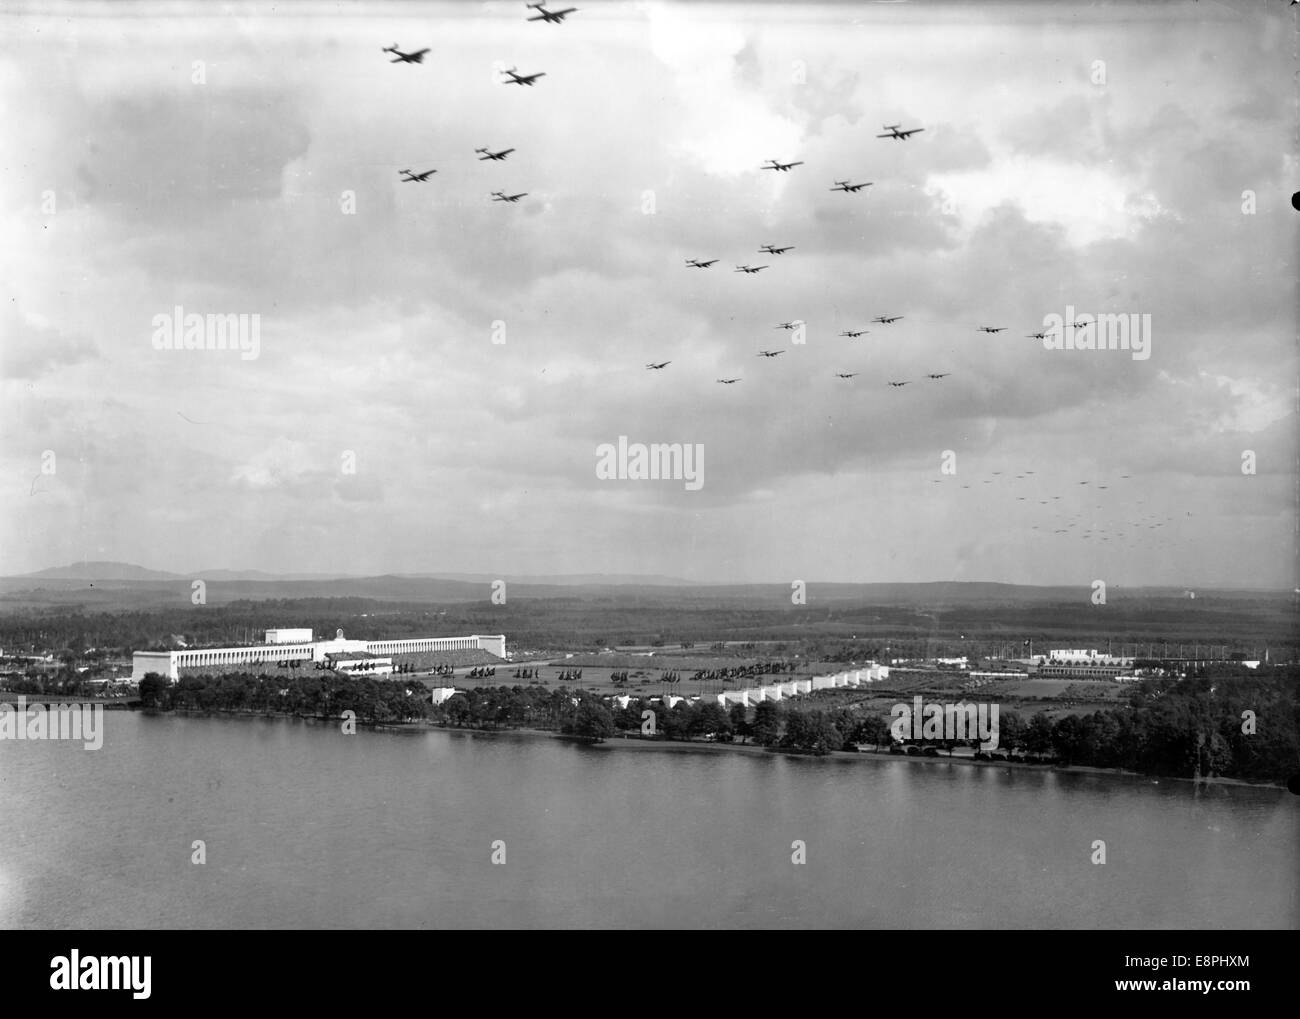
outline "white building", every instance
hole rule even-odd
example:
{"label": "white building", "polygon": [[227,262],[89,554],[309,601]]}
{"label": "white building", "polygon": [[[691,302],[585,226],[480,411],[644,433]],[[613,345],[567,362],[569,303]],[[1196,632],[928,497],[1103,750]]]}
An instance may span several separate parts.
{"label": "white building", "polygon": [[[133,655],[132,681],[137,682],[150,672],[165,676],[175,683],[181,669],[229,666],[257,666],[290,661],[326,662],[328,655],[351,653],[386,656],[427,652],[482,650],[502,659],[506,658],[505,635],[474,635],[463,637],[426,638],[374,641],[345,639],[341,628],[333,639],[296,641],[255,646],[220,648],[190,648],[160,652],[137,651]],[[284,634],[296,632],[291,630],[274,630],[267,633]]]}
{"label": "white building", "polygon": [[[1045,658],[1045,662],[1066,665],[1129,665],[1135,660],[1131,657],[1113,656],[1095,649],[1055,649],[1049,651]],[[1036,659],[1043,660],[1045,656],[1035,655]]]}
{"label": "white building", "polygon": [[313,638],[313,631],[309,628],[296,628],[292,629],[273,629],[265,631],[265,641],[267,645],[294,643],[310,643]]}

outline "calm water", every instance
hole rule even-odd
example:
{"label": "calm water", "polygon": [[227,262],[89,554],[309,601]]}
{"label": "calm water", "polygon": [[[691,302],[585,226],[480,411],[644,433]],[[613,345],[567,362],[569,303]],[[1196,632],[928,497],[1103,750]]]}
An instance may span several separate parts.
{"label": "calm water", "polygon": [[[889,760],[840,762],[739,754],[584,748],[547,740],[440,733],[342,735],[332,726],[277,720],[156,718],[111,711],[102,749],[90,753],[73,743],[0,741],[0,926],[65,928],[530,927],[1047,927],[1288,928],[1300,926],[1300,799],[1282,791],[1234,787],[1196,790],[1189,784]],[[1107,865],[1090,864],[1091,844],[1106,840]],[[791,842],[806,842],[807,865],[791,864]],[[207,865],[189,862],[195,839],[206,841]],[[493,840],[506,843],[506,865],[491,865]]]}

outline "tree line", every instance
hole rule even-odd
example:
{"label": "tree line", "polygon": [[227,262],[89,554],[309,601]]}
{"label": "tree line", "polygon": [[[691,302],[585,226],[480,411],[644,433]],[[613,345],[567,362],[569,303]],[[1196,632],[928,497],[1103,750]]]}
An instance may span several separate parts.
{"label": "tree line", "polygon": [[[598,743],[619,733],[672,741],[738,742],[821,755],[864,747],[883,749],[894,746],[889,718],[854,707],[819,708],[815,699],[760,703],[753,708],[682,699],[671,709],[648,699],[633,699],[623,708],[587,691],[522,685],[473,688],[434,706],[424,684],[325,673],[278,678],[252,673],[184,676],[175,685],[152,673],[140,682],[141,706],[159,710],[182,709],[337,717],[349,709],[365,722],[424,721],[457,728],[547,730]],[[1083,716],[1069,715],[1054,720],[1041,711],[1026,719],[1013,712],[1000,712],[998,752],[987,757],[1048,761],[1179,777],[1218,777],[1280,782],[1300,769],[1300,712],[1294,680],[1275,677],[1226,681],[1157,679],[1136,683],[1128,704]],[[973,746],[977,741],[923,740],[909,743],[950,753],[962,743]]]}

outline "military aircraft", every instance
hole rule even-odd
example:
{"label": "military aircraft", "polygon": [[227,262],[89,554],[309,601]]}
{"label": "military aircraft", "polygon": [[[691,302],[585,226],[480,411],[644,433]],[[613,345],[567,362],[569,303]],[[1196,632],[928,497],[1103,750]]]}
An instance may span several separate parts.
{"label": "military aircraft", "polygon": [[757,356],[770,358],[778,356],[784,353],[786,351],[780,350],[772,351],[766,350],[762,350]]}
{"label": "military aircraft", "polygon": [[794,330],[802,323],[797,321],[795,322],[784,322],[773,328],[788,330]]}
{"label": "military aircraft", "polygon": [[889,133],[877,135],[876,138],[891,138],[899,140],[905,140],[910,136],[925,130],[924,128],[910,129],[903,131],[899,130],[901,125],[896,124],[894,125],[883,125],[884,130]]}
{"label": "military aircraft", "polygon": [[865,182],[857,184],[851,184],[846,180],[841,181],[835,181],[835,186],[829,189],[832,191],[841,191],[855,193],[868,186],[872,186],[873,182]]}
{"label": "military aircraft", "polygon": [[479,161],[489,160],[502,161],[511,153],[516,149],[511,148],[497,152],[492,152],[485,148],[477,148],[474,152],[482,154]]}
{"label": "military aircraft", "polygon": [[797,161],[786,163],[781,163],[774,159],[769,159],[767,162],[772,165],[762,166],[761,169],[765,169],[781,171],[788,171],[792,166],[803,165],[803,161]]}
{"label": "military aircraft", "polygon": [[545,72],[539,72],[529,75],[521,75],[517,74],[517,68],[511,68],[501,72],[509,76],[510,80],[503,82],[505,84],[512,84],[533,86],[538,78],[545,76]]}
{"label": "military aircraft", "polygon": [[994,327],[980,326],[978,330],[986,333],[995,334],[1004,330],[1008,327]]}
{"label": "military aircraft", "polygon": [[719,259],[714,259],[703,261],[695,259],[686,259],[686,266],[704,269],[716,263]]}
{"label": "military aircraft", "polygon": [[666,361],[659,363],[651,363],[644,366],[649,370],[660,370],[666,367],[672,361]]}
{"label": "military aircraft", "polygon": [[529,193],[519,193],[512,195],[506,195],[503,191],[492,192],[493,197],[492,200],[497,201],[515,203],[519,201],[523,197]]}
{"label": "military aircraft", "polygon": [[908,381],[891,381],[887,384],[892,387],[901,387],[911,383]]}
{"label": "military aircraft", "polygon": [[778,255],[794,249],[794,246],[775,247],[771,245],[762,245],[759,250],[760,252]]}
{"label": "military aircraft", "polygon": [[382,48],[382,52],[389,52],[395,54],[396,58],[389,63],[405,62],[410,63],[422,63],[424,55],[431,51],[427,48],[411,53],[403,53],[395,43],[392,47],[386,47]]}
{"label": "military aircraft", "polygon": [[938,380],[948,376],[951,373],[931,373],[926,375],[928,379],[934,380]]}
{"label": "military aircraft", "polygon": [[717,379],[716,382],[723,384],[733,384],[741,380],[738,376],[737,378],[723,379]]}
{"label": "military aircraft", "polygon": [[410,169],[405,169],[398,172],[405,175],[401,182],[426,182],[431,175],[438,171],[432,169],[419,174],[413,173]]}
{"label": "military aircraft", "polygon": [[869,331],[863,330],[844,330],[846,331],[841,331],[840,336],[855,338],[865,335]]}
{"label": "military aircraft", "polygon": [[557,24],[562,23],[566,16],[577,11],[577,8],[569,8],[557,11],[546,11],[544,3],[527,3],[525,8],[536,9],[539,13],[535,16],[527,17],[527,21],[543,21]]}
{"label": "military aircraft", "polygon": [[853,373],[836,373],[837,378],[845,379],[849,379],[859,374],[855,372]]}
{"label": "military aircraft", "polygon": [[767,265],[754,267],[747,265],[740,266],[737,266],[735,271],[755,274],[768,267]]}
{"label": "military aircraft", "polygon": [[1039,332],[1032,334],[1026,334],[1027,338],[1043,339],[1047,338],[1045,332]]}
{"label": "military aircraft", "polygon": [[884,324],[890,324],[903,318],[903,316],[879,316],[872,320],[874,322]]}

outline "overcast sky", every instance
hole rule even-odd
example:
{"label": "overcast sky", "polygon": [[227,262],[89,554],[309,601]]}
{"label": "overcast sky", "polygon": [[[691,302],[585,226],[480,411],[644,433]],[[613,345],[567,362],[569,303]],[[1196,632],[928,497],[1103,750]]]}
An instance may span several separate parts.
{"label": "overcast sky", "polygon": [[[1297,386],[1295,13],[1280,3],[1082,6],[580,3],[565,24],[528,23],[522,2],[427,6],[97,6],[1,16],[0,102],[4,111],[0,445],[0,573],[13,574],[87,558],[184,572],[225,567],[318,572],[657,573],[718,582],[986,580],[1050,584],[1297,586]],[[1051,350],[1028,336],[1065,311],[1150,315],[1150,352]],[[596,448],[619,440],[703,445],[703,483],[598,479]],[[187,313],[260,315],[260,351],[155,350],[154,322],[179,304]],[[381,46],[430,49],[423,64],[391,64]],[[501,84],[507,66],[546,74],[532,89]],[[903,143],[874,137],[892,123],[926,129]],[[516,149],[504,162],[477,161],[478,146]],[[828,190],[841,179],[875,182],[857,195]],[[786,174],[759,169],[769,158],[804,161]],[[439,171],[425,183],[399,183],[403,169]],[[515,205],[489,201],[496,189],[528,194]],[[688,257],[721,260],[707,271],[685,267]],[[760,244],[795,245],[784,255],[761,255]],[[803,336],[774,327],[802,320]]]}

